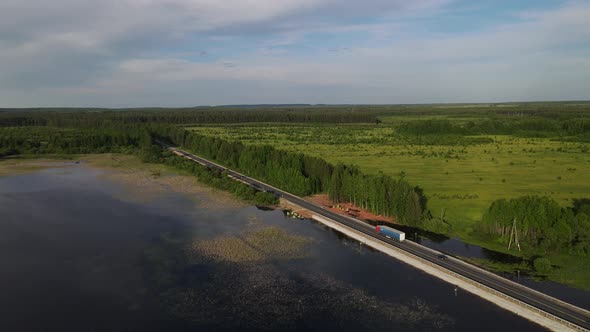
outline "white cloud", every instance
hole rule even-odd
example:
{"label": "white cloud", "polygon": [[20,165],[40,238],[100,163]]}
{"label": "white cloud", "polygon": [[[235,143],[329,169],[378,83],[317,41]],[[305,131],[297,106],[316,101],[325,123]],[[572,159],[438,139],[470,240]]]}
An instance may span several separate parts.
{"label": "white cloud", "polygon": [[[109,106],[167,105],[284,102],[353,103],[372,103],[589,98],[584,86],[590,86],[590,31],[590,4],[572,1],[558,10],[519,13],[517,22],[499,25],[484,31],[415,36],[411,26],[421,22],[405,22],[404,17],[427,17],[434,14],[449,2],[430,0],[420,1],[286,0],[215,1],[159,0],[90,1],[86,0],[22,1],[4,0],[0,6],[0,99],[9,106],[36,104],[103,105],[108,98]],[[362,46],[346,45],[347,52],[331,52],[329,47],[309,53],[290,53],[284,46],[295,46],[309,35],[322,34],[340,36],[361,32],[374,36]],[[188,60],[174,55],[190,55],[191,51],[178,51],[179,44],[196,43],[204,50],[212,40],[226,45],[222,56],[205,60]],[[233,55],[230,43],[248,35],[262,37],[263,42]],[[348,19],[368,16],[384,18],[376,23],[347,23]]]}
{"label": "white cloud", "polygon": [[[177,0],[5,0],[0,2],[0,67],[3,74],[0,78],[0,88],[15,89],[42,87],[49,82],[54,85],[89,82],[102,75],[109,69],[117,68],[119,62],[156,53],[164,53],[167,48],[179,48],[192,43],[203,43],[216,39],[246,35],[273,36],[280,32],[286,33],[331,20],[354,17],[358,17],[360,10],[366,15],[371,15],[399,10],[415,10],[416,4],[407,5],[401,0],[369,0],[362,4],[353,0]],[[437,0],[422,0],[413,2],[433,6]]]}

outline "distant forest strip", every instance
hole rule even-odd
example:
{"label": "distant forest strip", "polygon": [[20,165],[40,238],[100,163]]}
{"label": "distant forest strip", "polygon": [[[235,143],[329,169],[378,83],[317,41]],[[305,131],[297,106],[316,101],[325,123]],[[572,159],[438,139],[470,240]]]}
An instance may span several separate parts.
{"label": "distant forest strip", "polygon": [[[451,105],[390,105],[376,106],[366,105],[334,106],[271,106],[260,108],[241,107],[187,108],[166,109],[156,108],[132,109],[125,110],[84,108],[24,109],[0,109],[0,127],[27,126],[44,126],[85,128],[110,127],[114,125],[151,124],[175,124],[188,125],[233,123],[262,123],[347,124],[366,123],[379,124],[382,117],[389,117],[398,134],[404,137],[407,143],[421,145],[468,145],[489,143],[491,139],[483,137],[464,137],[482,135],[513,135],[523,137],[550,137],[568,141],[590,142],[590,102],[571,102],[567,103],[534,103]],[[431,117],[426,119],[408,119],[407,116],[416,117],[422,116]],[[445,116],[444,120],[437,116]]]}
{"label": "distant forest strip", "polygon": [[577,118],[562,120],[542,118],[492,119],[487,119],[476,121],[466,121],[462,123],[445,119],[417,120],[404,122],[399,125],[398,130],[401,134],[412,135],[512,135],[528,137],[576,136],[590,134],[590,118],[583,118],[579,117]]}
{"label": "distant forest strip", "polygon": [[[382,116],[436,116],[486,118],[490,120],[547,119],[559,121],[575,119],[590,119],[590,101],[573,101],[571,102],[534,102],[483,104],[435,104],[413,105],[258,105],[234,105],[214,107],[170,108],[130,108],[124,109],[88,108],[0,108],[0,126],[60,126],[64,127],[99,126],[114,124],[155,123],[184,124],[267,122],[300,123],[379,123]],[[482,125],[481,130],[473,128],[472,132],[479,134],[502,134],[511,129],[500,126],[495,122]],[[533,128],[519,128],[524,130],[539,129],[538,125],[532,124]]]}
{"label": "distant forest strip", "polygon": [[537,117],[563,120],[578,117],[590,118],[590,101],[570,101],[568,102],[527,102],[476,104],[444,104],[410,105],[374,106],[370,108],[375,111],[379,111],[380,115],[403,116],[432,116],[443,115],[456,118],[485,116],[509,118]]}
{"label": "distant forest strip", "polygon": [[282,110],[239,110],[225,109],[203,110],[166,109],[117,111],[100,109],[96,110],[72,109],[48,111],[44,110],[8,111],[0,112],[0,126],[6,127],[13,126],[46,126],[69,127],[92,127],[128,124],[152,124],[156,123],[179,124],[263,122],[281,123],[373,123],[378,122],[376,112],[363,112],[351,110],[317,110],[295,109],[290,108]]}

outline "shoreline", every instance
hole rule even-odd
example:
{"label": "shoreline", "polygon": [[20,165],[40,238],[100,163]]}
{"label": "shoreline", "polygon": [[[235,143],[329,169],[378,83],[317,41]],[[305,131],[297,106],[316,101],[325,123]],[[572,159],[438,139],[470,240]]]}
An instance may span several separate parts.
{"label": "shoreline", "polygon": [[208,208],[238,208],[248,205],[228,192],[226,192],[199,182],[194,176],[187,175],[171,167],[161,164],[150,164],[141,162],[138,157],[132,155],[116,154],[101,154],[75,155],[70,159],[66,159],[59,155],[40,158],[29,158],[25,157],[0,159],[0,176],[14,176],[28,174],[48,169],[75,167],[87,167],[92,169],[106,171],[98,176],[123,187],[124,193],[116,197],[120,199],[141,202],[149,201],[166,191],[187,195],[191,199],[201,206]]}

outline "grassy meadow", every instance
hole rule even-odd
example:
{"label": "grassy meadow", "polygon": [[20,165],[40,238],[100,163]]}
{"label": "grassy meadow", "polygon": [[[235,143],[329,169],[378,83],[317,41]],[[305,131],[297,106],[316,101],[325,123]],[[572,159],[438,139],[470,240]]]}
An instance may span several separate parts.
{"label": "grassy meadow", "polygon": [[[299,152],[319,157],[333,163],[357,164],[364,172],[371,174],[382,173],[396,178],[403,177],[412,184],[422,187],[428,199],[428,207],[433,215],[440,217],[444,210],[444,218],[452,226],[448,235],[459,237],[465,241],[503,252],[509,252],[504,244],[482,237],[472,230],[493,201],[502,198],[512,198],[529,195],[549,196],[565,207],[572,206],[575,199],[587,198],[590,192],[590,144],[583,142],[571,142],[553,137],[526,137],[506,135],[478,135],[477,139],[486,138],[485,142],[469,142],[470,136],[455,144],[447,142],[420,142],[399,133],[398,127],[401,122],[417,120],[418,116],[382,116],[380,124],[277,124],[259,123],[191,126],[189,129],[202,134],[250,144],[267,144],[285,150]],[[576,258],[562,254],[550,256],[553,262],[569,262],[551,273],[550,279],[590,289],[589,271],[578,271],[583,264]],[[460,123],[473,118],[453,117],[451,121]],[[535,250],[525,248],[525,256],[534,256]],[[428,118],[445,118],[438,116],[420,116],[419,121]]]}

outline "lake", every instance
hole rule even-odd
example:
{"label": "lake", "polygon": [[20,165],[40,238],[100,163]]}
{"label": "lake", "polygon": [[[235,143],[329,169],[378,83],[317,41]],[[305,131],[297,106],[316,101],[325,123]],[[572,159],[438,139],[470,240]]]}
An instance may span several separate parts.
{"label": "lake", "polygon": [[112,171],[67,163],[29,174],[0,177],[0,289],[1,331],[185,331],[204,330],[251,331],[255,330],[424,331],[493,331],[504,330],[535,331],[542,330],[539,326],[461,290],[455,295],[454,287],[383,254],[370,249],[316,222],[287,218],[282,211],[261,209],[243,204],[224,204],[215,193],[185,194],[166,190],[143,200],[142,191],[105,177]]}

